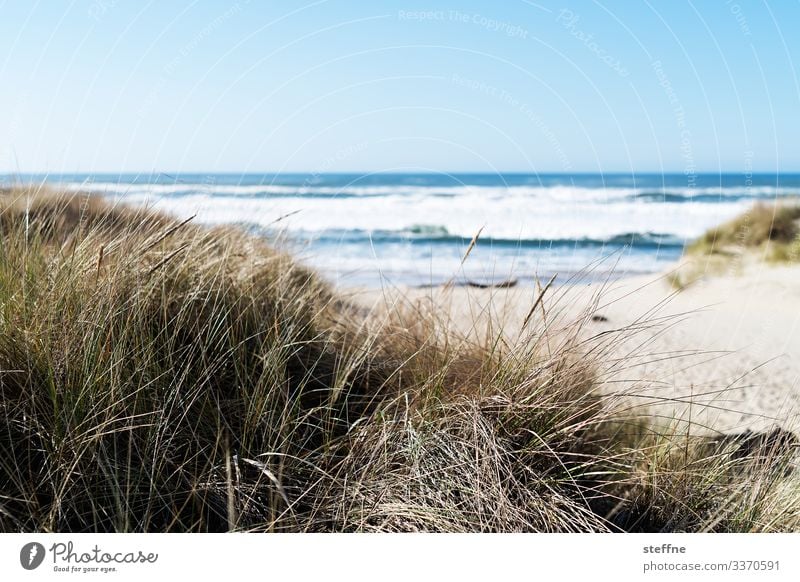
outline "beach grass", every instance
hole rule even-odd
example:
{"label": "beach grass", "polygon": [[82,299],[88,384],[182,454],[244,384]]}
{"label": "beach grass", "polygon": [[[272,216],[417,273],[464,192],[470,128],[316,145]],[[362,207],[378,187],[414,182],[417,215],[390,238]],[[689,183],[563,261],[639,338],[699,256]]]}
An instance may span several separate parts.
{"label": "beach grass", "polygon": [[685,255],[679,266],[667,276],[674,288],[683,289],[708,275],[715,276],[726,273],[735,275],[745,263],[760,262],[776,265],[800,263],[800,201],[790,199],[777,203],[757,203],[730,221],[710,229],[686,247]]}
{"label": "beach grass", "polygon": [[603,361],[618,334],[587,345],[579,322],[558,331],[536,316],[515,341],[498,330],[479,339],[458,334],[438,313],[404,305],[367,315],[286,254],[235,228],[206,228],[144,209],[118,206],[84,195],[13,189],[0,194],[0,530],[21,532],[396,531],[478,532],[697,531],[794,531],[800,528],[800,484],[792,466],[795,442],[782,431],[774,438],[696,436],[681,425],[655,424],[645,408],[607,389]]}
{"label": "beach grass", "polygon": [[729,222],[709,230],[686,249],[689,253],[710,255],[714,254],[731,255],[746,249],[762,251],[767,260],[779,262],[788,261],[795,262],[800,260],[800,203],[785,202],[778,204],[758,203]]}

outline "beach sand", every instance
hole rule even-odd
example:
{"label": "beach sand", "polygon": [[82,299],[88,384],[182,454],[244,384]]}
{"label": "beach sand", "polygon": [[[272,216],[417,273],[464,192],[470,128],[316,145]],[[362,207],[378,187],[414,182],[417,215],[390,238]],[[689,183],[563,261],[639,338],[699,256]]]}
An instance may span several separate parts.
{"label": "beach sand", "polygon": [[[630,393],[632,405],[641,407],[657,418],[690,420],[693,432],[730,432],[767,429],[777,426],[797,430],[800,405],[800,266],[775,266],[753,260],[721,273],[705,276],[681,291],[669,283],[671,272],[591,284],[552,286],[536,308],[524,332],[540,333],[544,319],[552,336],[579,321],[587,350],[605,349],[603,373],[605,389]],[[484,289],[460,287],[421,289],[352,290],[351,295],[354,301],[376,313],[402,305],[444,315],[456,329],[475,340],[483,337],[489,325],[511,338],[518,337],[523,323],[539,295],[537,288]]]}

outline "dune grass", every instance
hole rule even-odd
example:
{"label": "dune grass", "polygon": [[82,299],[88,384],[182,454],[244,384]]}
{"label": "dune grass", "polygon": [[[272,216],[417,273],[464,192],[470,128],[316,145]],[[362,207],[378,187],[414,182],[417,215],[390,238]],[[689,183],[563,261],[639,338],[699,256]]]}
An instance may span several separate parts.
{"label": "dune grass", "polygon": [[787,203],[770,205],[758,202],[750,209],[726,223],[710,230],[688,247],[688,253],[705,254],[731,254],[745,250],[760,250],[764,252],[767,259],[774,261],[800,261],[800,204]]}
{"label": "dune grass", "polygon": [[371,318],[335,294],[316,275],[261,240],[232,228],[204,228],[142,209],[112,206],[94,198],[16,189],[0,196],[0,531],[218,532],[222,531],[794,531],[800,526],[800,486],[792,467],[793,447],[774,439],[751,448],[745,438],[711,439],[651,425],[645,411],[605,389],[602,359],[609,344],[586,345],[578,323],[558,333],[535,321],[515,343],[491,333],[482,341],[460,336],[435,314],[398,308]]}
{"label": "dune grass", "polygon": [[683,289],[707,275],[716,275],[728,272],[736,273],[743,264],[758,261],[764,261],[769,264],[790,264],[800,262],[800,201],[795,200],[772,204],[757,203],[740,215],[717,227],[710,229],[688,246],[681,264],[668,277],[674,288]]}

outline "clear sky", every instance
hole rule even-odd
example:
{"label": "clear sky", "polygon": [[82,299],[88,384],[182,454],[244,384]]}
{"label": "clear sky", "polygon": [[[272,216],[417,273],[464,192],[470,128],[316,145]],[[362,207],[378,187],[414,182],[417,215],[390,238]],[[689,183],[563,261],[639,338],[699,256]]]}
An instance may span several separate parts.
{"label": "clear sky", "polygon": [[800,1],[575,1],[380,1],[250,2],[91,0],[64,2],[0,0],[0,172],[125,172],[396,171],[519,172],[744,171],[800,171]]}

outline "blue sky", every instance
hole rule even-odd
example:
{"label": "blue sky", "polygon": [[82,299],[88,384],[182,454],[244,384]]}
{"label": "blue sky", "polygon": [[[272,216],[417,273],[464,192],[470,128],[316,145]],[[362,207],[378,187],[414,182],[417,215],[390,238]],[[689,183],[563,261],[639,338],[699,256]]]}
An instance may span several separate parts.
{"label": "blue sky", "polygon": [[800,20],[799,1],[551,2],[440,2],[428,0],[377,2],[135,2],[131,0],[75,0],[71,2],[0,1],[0,172],[153,172],[246,172],[445,171],[468,172],[637,172],[800,171],[800,37],[794,29]]}

